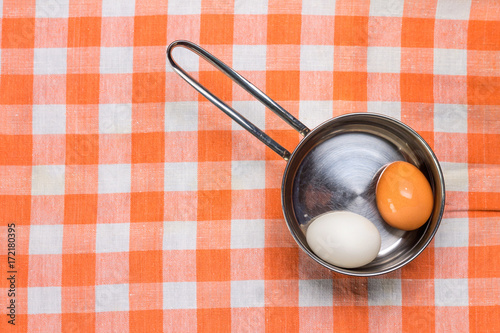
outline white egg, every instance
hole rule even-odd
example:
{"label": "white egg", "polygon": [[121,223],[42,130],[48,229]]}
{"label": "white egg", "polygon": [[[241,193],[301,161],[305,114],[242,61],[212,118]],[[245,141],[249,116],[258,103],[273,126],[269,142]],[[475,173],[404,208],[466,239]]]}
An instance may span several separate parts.
{"label": "white egg", "polygon": [[374,260],[380,250],[381,244],[381,239],[379,231],[371,221],[360,215],[346,211],[336,211],[323,214],[314,219],[309,226],[306,233],[306,239],[311,250],[322,259],[333,265],[345,268],[353,268],[363,266]]}

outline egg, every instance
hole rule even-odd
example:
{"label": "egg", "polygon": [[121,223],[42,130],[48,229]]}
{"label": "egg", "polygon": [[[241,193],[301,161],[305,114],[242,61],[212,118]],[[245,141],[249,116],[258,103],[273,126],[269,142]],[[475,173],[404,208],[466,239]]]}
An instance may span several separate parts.
{"label": "egg", "polygon": [[376,191],[376,201],[378,209],[385,222],[396,228],[404,230],[415,230],[422,226],[429,218],[432,212],[434,203],[433,195],[431,187],[427,179],[419,169],[410,163],[399,161],[390,164],[383,170],[377,182]]}
{"label": "egg", "polygon": [[315,218],[308,227],[306,233],[306,239],[309,246],[316,255],[327,262],[333,265],[345,268],[356,268],[368,264],[376,258],[381,246],[381,239],[380,234],[374,224],[364,217],[355,213],[346,211],[336,211],[323,214]]}

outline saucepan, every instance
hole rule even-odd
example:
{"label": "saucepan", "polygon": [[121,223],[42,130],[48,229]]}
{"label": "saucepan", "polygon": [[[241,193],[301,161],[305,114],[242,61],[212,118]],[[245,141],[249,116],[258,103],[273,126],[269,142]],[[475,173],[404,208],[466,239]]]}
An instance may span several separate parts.
{"label": "saucepan", "polygon": [[[443,215],[445,200],[445,187],[443,175],[438,160],[430,147],[418,133],[401,121],[384,115],[371,113],[350,113],[328,120],[311,130],[250,82],[204,49],[189,41],[178,40],[169,45],[167,51],[168,60],[174,71],[206,98],[240,125],[287,161],[282,181],[281,196],[283,215],[289,230],[300,248],[316,262],[332,271],[352,276],[373,276],[387,273],[403,267],[417,257],[429,244],[437,231]],[[314,218],[327,212],[343,210],[356,213],[365,217],[375,224],[381,236],[381,248],[376,258],[368,264],[355,268],[343,268],[330,264],[316,255],[307,244],[305,230]],[[171,52],[178,47],[188,49],[207,61],[225,74],[297,131],[304,137],[291,153],[204,87],[176,63]],[[434,201],[432,212],[427,222],[417,230],[407,231],[394,228],[385,223],[378,212],[375,200],[375,177],[382,167],[394,161],[406,161],[416,166],[425,176],[431,185]]]}

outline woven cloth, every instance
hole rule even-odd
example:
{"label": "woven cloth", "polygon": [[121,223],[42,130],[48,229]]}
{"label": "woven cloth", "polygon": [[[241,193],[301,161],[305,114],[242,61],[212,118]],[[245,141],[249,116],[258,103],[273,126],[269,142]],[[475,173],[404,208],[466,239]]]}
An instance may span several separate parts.
{"label": "woven cloth", "polygon": [[[232,0],[127,0],[0,0],[0,287],[0,332],[322,332],[500,332],[500,2],[496,0]],[[195,42],[229,64],[310,128],[332,117],[353,112],[375,112],[395,117],[415,129],[432,147],[442,165],[448,198],[442,223],[432,243],[411,264],[391,273],[371,278],[348,277],[323,268],[301,251],[288,231],[280,207],[281,180],[286,162],[191,89],[167,64],[166,47],[177,38]],[[173,55],[190,73],[290,151],[300,140],[299,134],[204,61],[180,48]]]}

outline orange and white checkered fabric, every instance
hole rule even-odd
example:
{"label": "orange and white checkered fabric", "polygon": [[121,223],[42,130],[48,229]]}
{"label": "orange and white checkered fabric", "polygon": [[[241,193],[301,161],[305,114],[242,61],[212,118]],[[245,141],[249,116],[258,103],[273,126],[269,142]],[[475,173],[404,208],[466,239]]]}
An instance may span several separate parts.
{"label": "orange and white checkered fabric", "polygon": [[[0,332],[295,332],[500,332],[500,2],[496,0],[147,0],[0,0],[0,287]],[[288,232],[281,212],[280,189],[285,162],[195,92],[166,64],[166,45],[179,38],[198,43],[241,73],[311,128],[327,119],[349,112],[378,112],[398,118],[418,131],[432,146],[444,170],[447,189],[446,212],[434,241],[416,260],[396,272],[373,278],[353,278],[332,273],[315,263],[299,249]],[[194,76],[291,151],[299,141],[299,135],[212,67],[186,51],[178,49],[173,54]],[[15,296],[8,295],[11,286],[9,260],[10,243],[15,243]],[[15,326],[9,324],[10,304],[15,299]]]}

